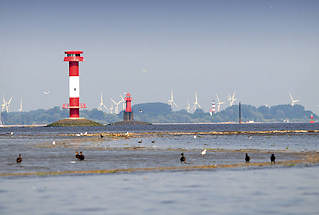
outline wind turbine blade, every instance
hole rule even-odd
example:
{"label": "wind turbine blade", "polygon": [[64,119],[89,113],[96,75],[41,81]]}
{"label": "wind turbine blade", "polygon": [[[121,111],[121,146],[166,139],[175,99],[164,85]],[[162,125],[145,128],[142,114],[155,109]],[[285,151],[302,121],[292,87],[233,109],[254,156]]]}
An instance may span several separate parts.
{"label": "wind turbine blade", "polygon": [[294,100],[290,92],[289,95],[289,96],[292,102]]}
{"label": "wind turbine blade", "polygon": [[8,102],[7,104],[9,105],[11,103],[12,99],[12,97],[11,97]]}

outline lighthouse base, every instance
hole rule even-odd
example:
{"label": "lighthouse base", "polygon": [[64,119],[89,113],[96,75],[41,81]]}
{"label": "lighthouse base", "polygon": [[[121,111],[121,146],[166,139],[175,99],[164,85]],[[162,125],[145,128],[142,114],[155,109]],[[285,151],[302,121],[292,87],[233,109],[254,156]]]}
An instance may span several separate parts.
{"label": "lighthouse base", "polygon": [[86,126],[105,126],[101,124],[84,118],[66,118],[52,123],[47,125],[47,127],[69,127]]}
{"label": "lighthouse base", "polygon": [[133,117],[133,112],[125,112],[124,110],[123,121],[133,121],[134,120]]}

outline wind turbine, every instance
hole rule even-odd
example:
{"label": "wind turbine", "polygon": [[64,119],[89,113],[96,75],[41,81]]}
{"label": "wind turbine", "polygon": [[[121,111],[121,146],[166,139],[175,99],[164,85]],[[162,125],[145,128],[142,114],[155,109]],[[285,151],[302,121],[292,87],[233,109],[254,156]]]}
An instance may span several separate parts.
{"label": "wind turbine", "polygon": [[122,100],[118,101],[120,102],[115,102],[111,97],[111,100],[115,106],[115,111],[114,112],[115,114],[119,114],[119,106],[122,102]]}
{"label": "wind turbine", "polygon": [[174,100],[173,90],[171,90],[170,100],[169,98],[168,103],[169,106],[170,104],[172,111],[174,107],[177,107],[177,105]]}
{"label": "wind turbine", "polygon": [[193,107],[193,109],[194,113],[197,109],[197,108],[201,108],[201,107],[198,102],[198,99],[197,92],[195,92],[195,101]]}
{"label": "wind turbine", "polygon": [[19,108],[19,112],[23,112],[23,106],[22,99],[21,97],[20,107]]}
{"label": "wind turbine", "polygon": [[7,101],[6,101],[4,97],[3,98],[3,104],[1,106],[1,111],[4,111],[9,112],[9,106],[12,100],[12,96],[7,103]]}
{"label": "wind turbine", "polygon": [[111,106],[109,108],[109,113],[112,114],[113,114],[113,110],[114,108],[112,103]]}
{"label": "wind turbine", "polygon": [[3,96],[3,103],[1,105],[1,112],[5,111],[6,106],[6,102]]}
{"label": "wind turbine", "polygon": [[220,112],[221,108],[221,104],[222,105],[225,103],[220,100],[218,95],[216,93],[217,101],[217,112]]}
{"label": "wind turbine", "polygon": [[291,101],[290,105],[291,103],[291,106],[294,106],[296,102],[297,103],[300,101],[298,99],[294,99],[291,94],[290,92],[289,95]]}
{"label": "wind turbine", "polygon": [[2,112],[0,110],[0,127],[4,126],[3,125],[3,123],[1,117]]}
{"label": "wind turbine", "polygon": [[106,112],[108,108],[106,107],[103,101],[103,94],[101,93],[100,99],[100,103],[97,109],[101,111],[105,110]]}
{"label": "wind turbine", "polygon": [[126,106],[125,99],[123,97],[123,96],[120,95],[122,106],[122,110],[125,110],[125,104]]}
{"label": "wind turbine", "polygon": [[234,105],[232,104],[234,104],[236,100],[235,96],[235,92],[232,92],[234,93],[230,96],[228,96],[229,105],[232,106]]}
{"label": "wind turbine", "polygon": [[189,101],[187,101],[186,111],[189,113],[191,113],[191,107]]}

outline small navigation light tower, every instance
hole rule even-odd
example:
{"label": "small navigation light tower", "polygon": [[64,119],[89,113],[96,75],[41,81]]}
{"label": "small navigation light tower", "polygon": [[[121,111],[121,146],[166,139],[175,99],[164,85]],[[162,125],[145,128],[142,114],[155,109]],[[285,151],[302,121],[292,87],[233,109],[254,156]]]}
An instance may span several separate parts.
{"label": "small navigation light tower", "polygon": [[123,117],[123,121],[132,121],[134,120],[133,117],[132,107],[131,106],[132,98],[130,94],[131,93],[127,93],[125,98],[125,102],[126,106]]}
{"label": "small navigation light tower", "polygon": [[69,104],[63,104],[63,108],[65,109],[69,109],[70,111],[69,118],[78,119],[79,117],[79,109],[82,108],[86,108],[86,104],[80,104],[79,101],[79,62],[83,61],[83,57],[80,55],[84,52],[82,51],[65,51],[66,57],[64,57],[64,61],[68,61],[69,63]]}

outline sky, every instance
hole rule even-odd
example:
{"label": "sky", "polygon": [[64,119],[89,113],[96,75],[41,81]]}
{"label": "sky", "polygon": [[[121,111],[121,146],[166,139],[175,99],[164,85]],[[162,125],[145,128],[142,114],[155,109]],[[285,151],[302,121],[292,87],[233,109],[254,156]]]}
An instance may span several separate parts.
{"label": "sky", "polygon": [[[198,101],[206,113],[212,100],[216,100],[216,94],[226,103],[226,97],[234,92],[238,101],[255,106],[285,104],[290,103],[289,92],[307,109],[319,113],[319,72],[319,1],[270,0],[232,1],[203,1],[172,0],[151,1],[126,1],[122,0],[112,1],[45,1],[28,1],[0,0],[0,96],[6,99],[14,97],[9,110],[17,111],[22,98],[24,111],[37,109],[46,109],[68,103],[68,63],[63,61],[65,50],[82,50],[84,59],[80,64],[80,103],[86,103],[89,109],[98,107],[101,92],[107,107],[111,105],[110,97],[117,101],[124,92],[131,92],[133,99],[133,104],[151,102],[167,102],[172,89],[179,109],[185,109],[187,102],[194,103],[194,93],[198,92]],[[47,96],[42,91],[51,91]]]}

